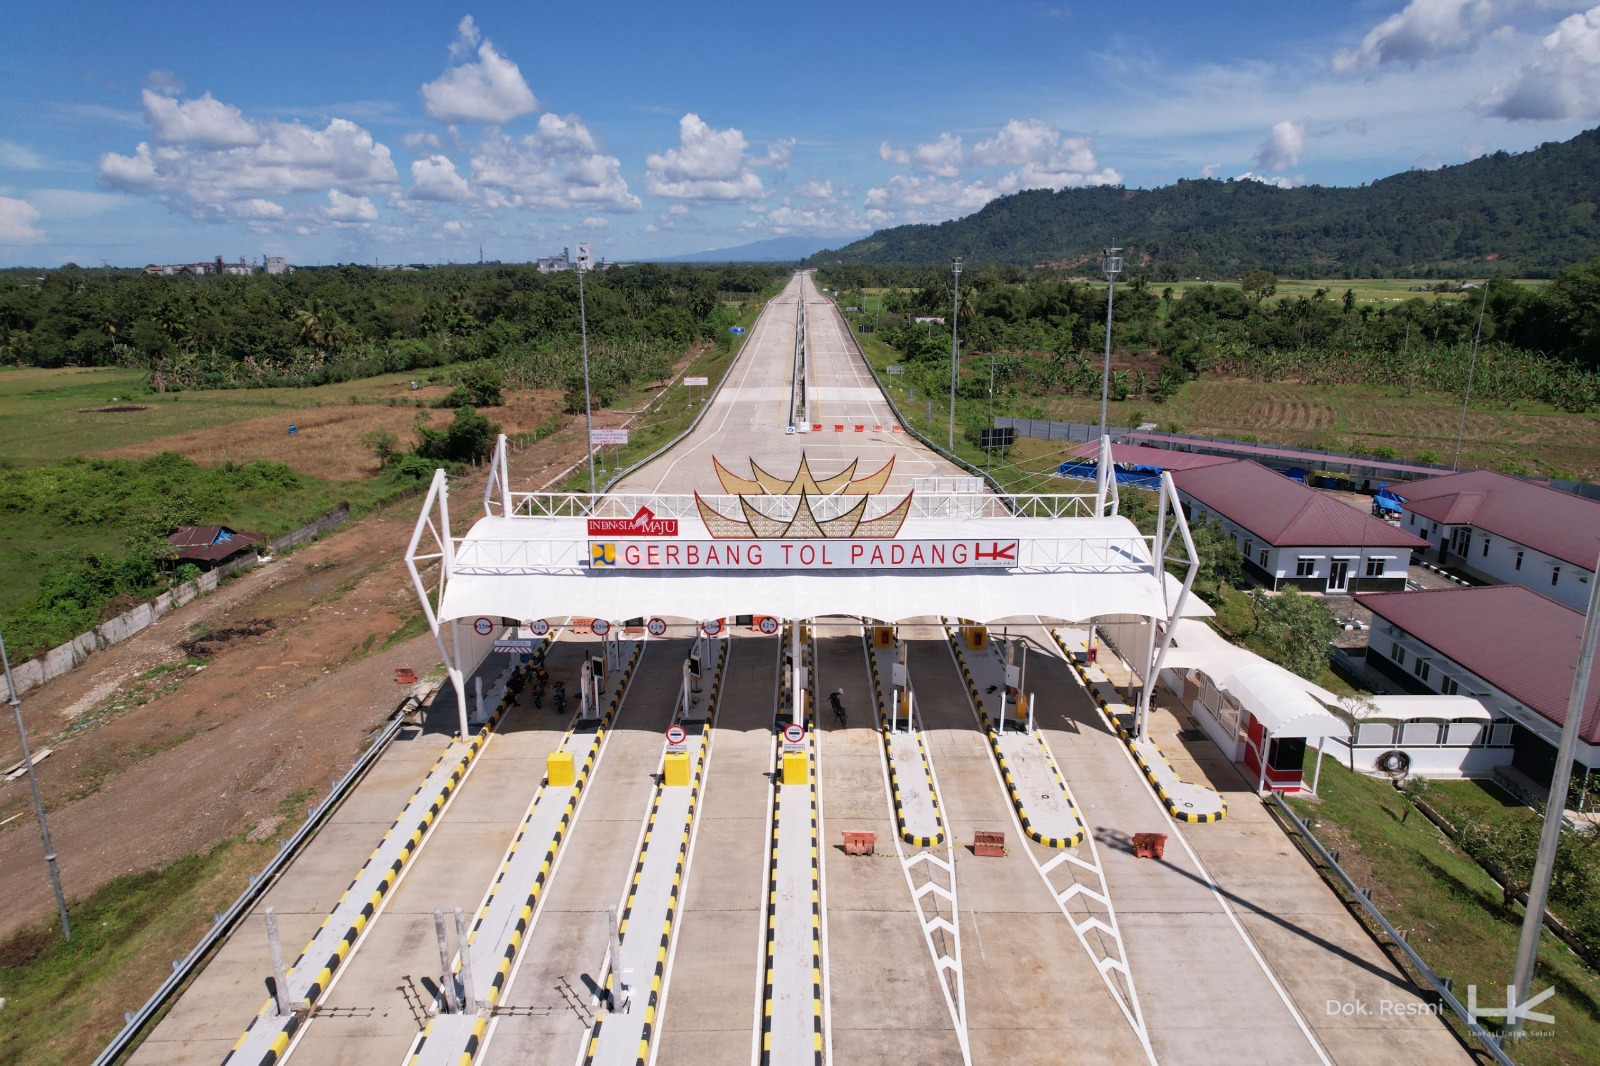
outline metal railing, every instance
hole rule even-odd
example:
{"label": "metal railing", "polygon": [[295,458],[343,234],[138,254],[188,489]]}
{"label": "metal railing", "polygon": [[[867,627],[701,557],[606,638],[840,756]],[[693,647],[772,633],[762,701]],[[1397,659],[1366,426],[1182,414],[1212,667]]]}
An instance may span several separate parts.
{"label": "metal railing", "polygon": [[108,1066],[128,1051],[170,999],[188,980],[215,946],[232,931],[279,876],[386,748],[405,723],[407,698],[393,714],[389,722],[324,799],[309,812],[306,820],[294,835],[281,842],[279,851],[258,874],[251,875],[248,885],[226,912],[216,915],[212,926],[183,960],[173,962],[173,971],[138,1011],[126,1013],[124,1027],[94,1061],[94,1066]]}
{"label": "metal railing", "polygon": [[1335,873],[1354,899],[1379,926],[1442,1000],[1457,1016],[1495,1062],[1505,1066],[1516,1066],[1498,1042],[1454,996],[1449,985],[1421,958],[1402,935],[1354,882],[1342,867],[1287,804],[1279,793],[1274,790],[1272,798],[1280,813],[1286,817],[1327,866]]}

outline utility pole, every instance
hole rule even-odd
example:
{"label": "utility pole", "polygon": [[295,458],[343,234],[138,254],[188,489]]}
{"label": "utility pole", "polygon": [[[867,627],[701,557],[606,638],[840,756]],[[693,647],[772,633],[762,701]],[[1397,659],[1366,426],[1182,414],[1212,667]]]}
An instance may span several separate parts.
{"label": "utility pole", "polygon": [[957,328],[959,308],[959,278],[962,266],[961,257],[955,257],[953,267],[953,301],[951,327],[952,338],[951,345],[951,380],[948,448],[953,454],[955,411],[958,361],[958,343]]}
{"label": "utility pole", "polygon": [[1459,456],[1462,443],[1471,388],[1475,371],[1475,364],[1481,338],[1482,327],[1490,281],[1485,279],[1477,325],[1469,367],[1469,374],[1465,390],[1456,446],[1452,463],[1452,470],[1459,470]]}
{"label": "utility pole", "polygon": [[0,633],[0,663],[3,663],[10,704],[14,713],[22,753],[23,763],[30,784],[36,815],[39,825],[47,863],[64,935],[70,941],[71,931],[55,853],[48,828],[45,811],[38,785],[30,749],[28,744],[15,682],[11,670],[3,639]]}
{"label": "utility pole", "polygon": [[[1597,560],[1596,578],[1591,579],[1591,589],[1580,648],[1553,772],[1536,859],[1527,894],[1526,908],[1514,967],[1512,1007],[1528,1000],[1563,817],[1572,766],[1597,646],[1600,641],[1600,560]],[[1513,1037],[1521,1035],[1522,1017],[1518,1011],[1507,1018],[1506,1033]]]}
{"label": "utility pole", "polygon": [[585,395],[586,445],[588,455],[589,489],[590,496],[596,492],[594,449],[592,434],[592,409],[586,325],[586,314],[583,281],[586,246],[580,246],[580,253],[575,265],[578,276],[580,295],[580,321],[582,352],[582,360]]}
{"label": "utility pole", "polygon": [[1107,429],[1107,409],[1111,353],[1114,293],[1115,278],[1122,269],[1124,259],[1118,254],[1122,249],[1110,246],[1106,251],[1102,266],[1102,270],[1108,280],[1108,294],[1105,339],[1105,346],[1100,413],[1099,437],[1105,437]]}

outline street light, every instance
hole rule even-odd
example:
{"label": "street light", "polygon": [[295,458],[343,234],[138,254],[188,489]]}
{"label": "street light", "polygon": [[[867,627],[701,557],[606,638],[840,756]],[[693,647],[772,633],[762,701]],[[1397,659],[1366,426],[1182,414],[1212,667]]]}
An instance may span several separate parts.
{"label": "street light", "polygon": [[1469,367],[1469,375],[1466,384],[1456,446],[1452,462],[1452,470],[1458,470],[1460,450],[1463,438],[1471,387],[1475,371],[1475,363],[1481,338],[1482,326],[1489,288],[1489,281],[1485,279],[1476,330]]}
{"label": "street light", "polygon": [[1113,307],[1115,278],[1122,271],[1123,259],[1118,253],[1123,249],[1111,247],[1106,249],[1102,270],[1108,281],[1108,293],[1105,348],[1100,411],[1100,438],[1106,436],[1107,420],[1107,408],[1111,353]]}
{"label": "street light", "polygon": [[952,359],[948,448],[953,454],[958,355],[957,325],[959,306],[959,278],[961,271],[961,257],[955,257],[953,267],[953,302],[951,326],[952,332]]}
{"label": "street light", "polygon": [[65,938],[70,941],[71,931],[55,853],[47,825],[45,811],[38,785],[32,757],[27,740],[14,678],[12,674],[2,635],[0,635],[0,663],[3,663],[9,698],[15,717],[25,770],[29,781],[57,906]]}
{"label": "street light", "polygon": [[592,407],[590,393],[590,380],[587,348],[586,315],[583,282],[583,276],[590,251],[588,244],[579,244],[578,255],[575,265],[578,277],[580,293],[580,322],[582,350],[582,360],[585,394],[586,442],[588,453],[589,481],[589,492],[591,496],[595,494],[596,488],[595,476],[594,447],[592,436]]}

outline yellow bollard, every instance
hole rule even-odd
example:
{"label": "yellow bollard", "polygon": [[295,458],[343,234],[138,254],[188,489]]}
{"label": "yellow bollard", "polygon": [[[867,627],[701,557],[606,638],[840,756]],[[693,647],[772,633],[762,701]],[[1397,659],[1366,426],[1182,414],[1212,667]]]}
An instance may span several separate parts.
{"label": "yellow bollard", "polygon": [[547,761],[547,774],[548,784],[553,787],[572,787],[575,783],[575,770],[573,753],[565,751],[559,751],[549,755]]}
{"label": "yellow bollard", "polygon": [[782,755],[783,778],[783,785],[804,785],[809,782],[808,761],[807,755],[804,751],[786,752]]}
{"label": "yellow bollard", "polygon": [[877,649],[890,649],[894,647],[894,629],[890,626],[873,626],[873,646]]}
{"label": "yellow bollard", "polygon": [[690,772],[690,760],[687,752],[669,752],[664,756],[663,765],[663,785],[668,786],[687,786],[691,783]]}
{"label": "yellow bollard", "polygon": [[988,631],[985,626],[967,626],[962,628],[968,650],[982,650],[987,647]]}

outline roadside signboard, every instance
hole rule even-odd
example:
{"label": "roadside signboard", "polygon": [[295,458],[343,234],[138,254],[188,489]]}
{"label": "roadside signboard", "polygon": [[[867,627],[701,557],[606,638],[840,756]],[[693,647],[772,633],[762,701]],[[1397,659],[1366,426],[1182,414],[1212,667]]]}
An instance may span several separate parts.
{"label": "roadside signboard", "polygon": [[517,654],[532,654],[534,647],[534,640],[521,638],[508,638],[494,641],[493,652],[507,652]]}
{"label": "roadside signboard", "polygon": [[769,616],[763,616],[759,623],[759,631],[765,635],[772,635],[777,633],[779,629],[779,623],[776,618]]}
{"label": "roadside signboard", "polygon": [[667,628],[667,624],[663,618],[657,617],[652,617],[647,624],[647,632],[654,637],[660,637],[664,635]]}
{"label": "roadside signboard", "polygon": [[542,637],[548,634],[550,630],[550,626],[547,620],[541,618],[533,620],[529,623],[529,629],[531,634],[536,637]]}
{"label": "roadside signboard", "polygon": [[591,632],[597,636],[604,637],[609,632],[610,624],[607,620],[600,618],[595,618],[591,625]]}
{"label": "roadside signboard", "polygon": [[494,631],[494,623],[490,618],[484,617],[478,617],[473,624],[474,632],[480,636],[488,636]]}
{"label": "roadside signboard", "polygon": [[627,444],[629,431],[625,429],[601,429],[590,429],[590,445],[595,446],[618,446]]}
{"label": "roadside signboard", "polygon": [[710,379],[706,376],[686,376],[683,380],[684,386],[694,386],[707,387]]}

